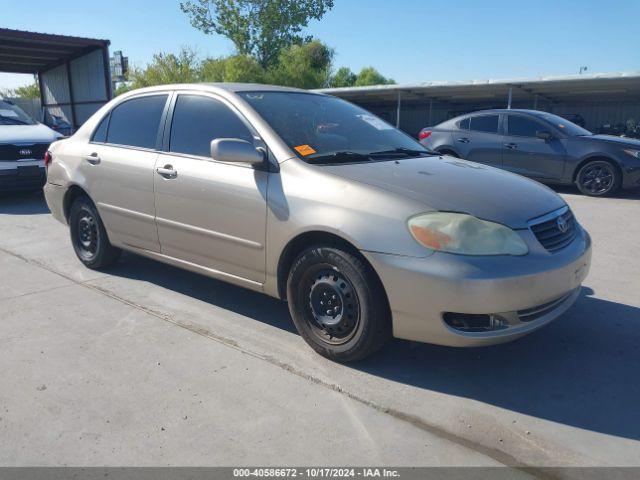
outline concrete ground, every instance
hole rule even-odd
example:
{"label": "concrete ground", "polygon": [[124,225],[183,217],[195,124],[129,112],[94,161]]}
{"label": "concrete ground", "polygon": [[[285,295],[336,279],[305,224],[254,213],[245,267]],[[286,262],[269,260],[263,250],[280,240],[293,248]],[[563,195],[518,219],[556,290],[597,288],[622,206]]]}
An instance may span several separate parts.
{"label": "concrete ground", "polygon": [[384,352],[357,365],[345,366],[329,362],[311,351],[293,329],[285,303],[126,253],[109,272],[87,271],[74,256],[65,227],[52,219],[40,195],[12,195],[0,199],[0,466],[212,465],[387,465],[640,466],[640,191],[611,199],[591,199],[567,190],[561,192],[594,239],[593,265],[579,301],[565,316],[543,329],[514,343],[468,351],[395,340]]}

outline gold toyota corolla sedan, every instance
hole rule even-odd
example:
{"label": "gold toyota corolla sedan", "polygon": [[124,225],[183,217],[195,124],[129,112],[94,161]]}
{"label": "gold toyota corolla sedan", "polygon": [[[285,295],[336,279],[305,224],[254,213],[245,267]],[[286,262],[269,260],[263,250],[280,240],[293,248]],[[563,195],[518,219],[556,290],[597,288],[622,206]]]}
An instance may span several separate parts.
{"label": "gold toyota corolla sedan", "polygon": [[359,360],[382,347],[390,337],[451,346],[481,346],[512,340],[539,328],[561,315],[574,303],[590,266],[591,240],[563,200],[550,189],[534,181],[483,165],[435,154],[373,114],[338,98],[294,89],[246,84],[200,84],[154,87],[122,94],[99,110],[70,138],[53,143],[46,157],[47,171],[46,200],[55,218],[69,226],[72,244],[80,260],[91,269],[107,268],[125,250],[286,300],[299,334],[321,355],[342,362]]}

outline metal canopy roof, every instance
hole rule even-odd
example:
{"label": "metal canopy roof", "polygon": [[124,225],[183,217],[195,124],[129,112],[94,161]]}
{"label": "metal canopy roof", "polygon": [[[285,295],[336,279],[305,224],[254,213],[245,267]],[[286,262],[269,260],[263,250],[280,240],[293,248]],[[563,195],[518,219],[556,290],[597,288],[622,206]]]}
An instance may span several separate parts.
{"label": "metal canopy roof", "polygon": [[501,100],[507,98],[511,89],[513,101],[529,100],[537,96],[541,100],[557,103],[571,101],[590,101],[607,100],[611,101],[640,100],[640,71],[627,73],[599,74],[553,77],[544,77],[524,79],[488,80],[465,82],[434,82],[418,84],[373,86],[324,89],[318,91],[361,103],[379,103],[396,102],[400,94],[403,104],[420,103],[431,100],[445,103],[490,102],[494,99]]}
{"label": "metal canopy roof", "polygon": [[36,73],[48,70],[92,51],[108,47],[110,42],[105,40],[39,33],[0,28],[0,71],[15,73]]}

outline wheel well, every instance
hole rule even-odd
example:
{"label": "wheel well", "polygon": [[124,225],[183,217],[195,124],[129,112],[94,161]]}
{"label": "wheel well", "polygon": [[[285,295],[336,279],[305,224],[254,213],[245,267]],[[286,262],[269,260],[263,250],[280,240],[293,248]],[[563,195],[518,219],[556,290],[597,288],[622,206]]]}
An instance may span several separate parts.
{"label": "wheel well", "polygon": [[619,165],[615,161],[610,158],[603,156],[594,156],[585,159],[578,164],[573,173],[572,178],[572,182],[576,183],[577,177],[579,170],[588,163],[594,161],[604,161],[611,164],[616,170],[620,176],[621,181],[623,173]]}
{"label": "wheel well", "polygon": [[83,189],[77,185],[72,185],[67,191],[64,197],[63,206],[65,218],[68,223],[70,211],[71,206],[76,199],[83,196],[91,201],[91,199],[84,189]]}
{"label": "wheel well", "polygon": [[306,232],[294,238],[287,244],[280,257],[278,264],[277,274],[278,286],[278,295],[282,300],[286,300],[286,287],[289,272],[293,263],[299,254],[304,250],[314,245],[322,245],[340,248],[357,257],[369,268],[372,274],[378,282],[385,296],[385,301],[388,306],[388,300],[382,283],[377,273],[370,263],[354,245],[340,236],[328,232],[318,231]]}

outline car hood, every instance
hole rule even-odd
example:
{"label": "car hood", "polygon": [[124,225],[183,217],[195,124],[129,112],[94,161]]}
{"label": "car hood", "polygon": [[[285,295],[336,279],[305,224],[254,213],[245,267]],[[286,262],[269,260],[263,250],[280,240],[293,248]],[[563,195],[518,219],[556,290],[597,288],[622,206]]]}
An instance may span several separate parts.
{"label": "car hood", "polygon": [[505,171],[455,158],[445,156],[384,161],[367,163],[324,166],[330,173],[351,180],[374,186],[412,199],[425,205],[425,211],[432,210],[460,212],[470,214],[482,219],[497,222],[513,228],[527,228],[527,221],[567,205],[557,194],[547,187],[532,180]]}
{"label": "car hood", "polygon": [[589,136],[583,138],[594,141],[604,141],[610,143],[618,144],[621,146],[626,146],[637,149],[640,148],[640,140],[631,138],[611,135],[598,134]]}
{"label": "car hood", "polygon": [[62,137],[61,135],[45,125],[39,123],[32,125],[0,125],[0,144],[13,144],[46,143],[50,143]]}

